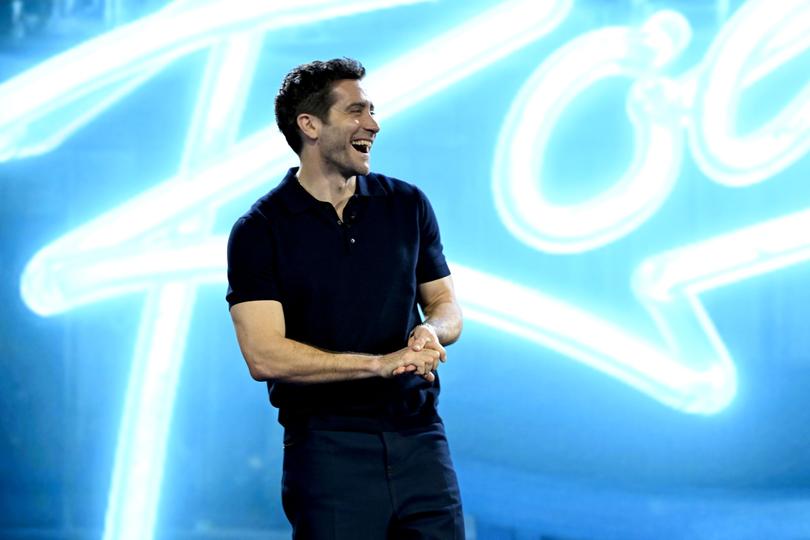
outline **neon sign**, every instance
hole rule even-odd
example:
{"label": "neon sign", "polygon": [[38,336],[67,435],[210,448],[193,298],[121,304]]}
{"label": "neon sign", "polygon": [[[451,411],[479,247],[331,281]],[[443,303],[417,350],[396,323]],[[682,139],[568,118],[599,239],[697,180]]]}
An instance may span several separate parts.
{"label": "neon sign", "polygon": [[[498,212],[508,229],[521,241],[537,249],[553,253],[578,253],[608,244],[632,232],[654,214],[669,195],[679,175],[684,149],[683,126],[687,126],[692,150],[705,174],[715,181],[732,186],[744,186],[768,179],[810,151],[810,84],[806,87],[773,119],[756,133],[738,139],[733,128],[739,93],[810,47],[810,5],[799,0],[780,4],[780,12],[769,11],[765,2],[750,2],[739,9],[714,41],[702,64],[677,80],[659,74],[689,43],[691,32],[687,19],[675,11],[660,11],[638,28],[604,28],[576,38],[549,56],[526,82],[503,125],[493,168],[493,189]],[[591,313],[534,292],[529,310],[501,308],[500,325],[512,324],[537,341],[614,376],[672,406],[688,412],[709,413],[722,409],[736,394],[736,376],[732,360],[698,298],[701,292],[807,260],[810,241],[802,234],[808,213],[801,212],[649,257],[638,266],[632,278],[635,293],[654,320],[670,349],[663,350]],[[625,174],[607,190],[577,205],[557,206],[545,200],[542,178],[536,178],[554,125],[575,96],[605,77],[626,76],[636,80],[628,95],[627,112],[636,132],[635,157]],[[492,308],[483,316],[492,317]]]}
{"label": "neon sign", "polygon": [[[275,29],[415,2],[411,0],[272,2],[217,2],[178,1],[152,16],[88,42],[0,85],[0,122],[0,159],[8,160],[49,151],[170,63],[198,49],[211,50],[178,174],[53,242],[35,254],[22,276],[21,292],[29,307],[44,316],[133,291],[147,292],[122,420],[105,527],[105,539],[152,537],[174,398],[198,285],[224,280],[224,237],[211,235],[217,208],[278,177],[291,160],[286,144],[273,126],[238,142],[235,137],[264,33]],[[688,147],[710,179],[740,187],[768,179],[806,154],[810,146],[810,86],[806,86],[776,118],[757,133],[739,138],[733,129],[738,93],[810,47],[810,7],[801,0],[772,4],[757,0],[745,4],[723,28],[701,64],[679,79],[668,79],[659,73],[684,50],[692,35],[688,21],[676,11],[658,11],[639,28],[603,28],[580,36],[550,55],[527,81],[508,113],[495,154],[492,183],[496,207],[507,229],[528,246],[551,253],[581,253],[631,234],[661,207],[678,178],[683,154]],[[810,221],[810,212],[799,212],[650,257],[639,265],[632,278],[635,292],[665,337],[666,348],[565,300],[459,264],[452,266],[467,317],[549,347],[618,379],[669,406],[685,412],[709,414],[725,408],[737,391],[734,364],[698,298],[703,291],[809,259],[810,241],[798,234]],[[552,32],[569,15],[571,0],[504,2],[373,71],[366,83],[384,119],[410,107]],[[547,201],[536,173],[553,126],[574,97],[602,78],[619,76],[636,80],[628,98],[628,114],[636,133],[635,157],[627,171],[611,188],[578,205],[556,206]]]}

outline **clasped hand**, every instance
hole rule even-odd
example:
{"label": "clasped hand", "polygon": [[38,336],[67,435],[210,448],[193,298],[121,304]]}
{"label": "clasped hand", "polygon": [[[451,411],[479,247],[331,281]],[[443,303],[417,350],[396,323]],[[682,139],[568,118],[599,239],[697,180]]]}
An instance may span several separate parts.
{"label": "clasped hand", "polygon": [[392,376],[397,376],[407,373],[413,373],[421,376],[429,382],[433,382],[436,378],[433,372],[438,366],[439,362],[445,362],[447,357],[445,349],[441,344],[434,329],[428,325],[419,325],[414,330],[409,338],[407,347],[385,356],[391,362],[386,362],[385,370]]}

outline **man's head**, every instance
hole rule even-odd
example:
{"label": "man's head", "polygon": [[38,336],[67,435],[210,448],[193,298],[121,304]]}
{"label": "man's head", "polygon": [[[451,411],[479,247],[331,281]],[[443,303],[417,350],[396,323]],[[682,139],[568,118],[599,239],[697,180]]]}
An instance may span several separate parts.
{"label": "man's head", "polygon": [[364,77],[365,69],[360,62],[347,58],[340,58],[326,61],[315,61],[296,67],[287,74],[275,99],[275,112],[277,124],[292,149],[300,155],[302,147],[302,134],[299,127],[298,118],[301,114],[309,114],[328,124],[329,110],[335,102],[336,97],[333,92],[333,87],[336,82],[344,80],[353,80],[358,81]]}

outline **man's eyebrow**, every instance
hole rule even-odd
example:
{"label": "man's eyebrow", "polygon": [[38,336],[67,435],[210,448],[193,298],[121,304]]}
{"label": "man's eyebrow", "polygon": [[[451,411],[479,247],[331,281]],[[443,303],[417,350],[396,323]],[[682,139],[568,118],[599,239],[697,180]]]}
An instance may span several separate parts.
{"label": "man's eyebrow", "polygon": [[346,106],[346,110],[348,110],[357,107],[363,107],[363,108],[367,106],[372,110],[374,110],[374,104],[367,100],[363,100],[361,101],[353,102],[349,104]]}

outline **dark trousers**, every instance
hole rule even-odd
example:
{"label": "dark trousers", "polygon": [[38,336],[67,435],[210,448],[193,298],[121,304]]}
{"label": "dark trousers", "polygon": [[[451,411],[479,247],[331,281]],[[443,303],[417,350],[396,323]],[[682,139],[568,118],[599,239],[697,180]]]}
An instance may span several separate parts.
{"label": "dark trousers", "polygon": [[442,423],[428,427],[401,432],[373,433],[287,429],[284,436],[284,459],[282,485],[282,501],[285,513],[293,528],[293,538],[297,540],[342,540],[426,539],[447,540],[465,539],[460,494]]}

